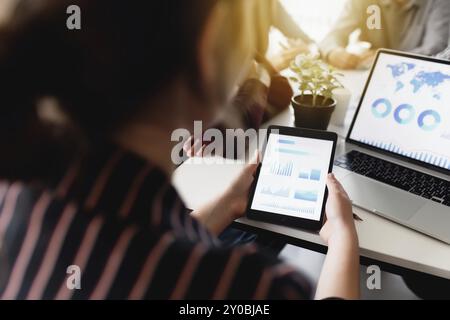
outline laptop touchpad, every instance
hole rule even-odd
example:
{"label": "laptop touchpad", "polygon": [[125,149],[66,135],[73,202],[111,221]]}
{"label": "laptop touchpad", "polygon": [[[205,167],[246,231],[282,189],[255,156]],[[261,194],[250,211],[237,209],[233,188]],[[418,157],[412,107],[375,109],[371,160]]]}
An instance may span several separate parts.
{"label": "laptop touchpad", "polygon": [[354,204],[372,212],[376,211],[380,214],[399,221],[407,221],[413,217],[425,204],[425,201],[388,185],[377,182],[365,177],[356,174],[352,174],[346,177],[345,177],[342,183]]}

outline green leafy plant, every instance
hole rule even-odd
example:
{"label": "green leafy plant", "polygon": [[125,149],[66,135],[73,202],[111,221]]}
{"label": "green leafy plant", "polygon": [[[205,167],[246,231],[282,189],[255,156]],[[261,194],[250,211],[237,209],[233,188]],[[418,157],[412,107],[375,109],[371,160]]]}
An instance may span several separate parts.
{"label": "green leafy plant", "polygon": [[[343,87],[338,78],[338,77],[343,75],[337,72],[337,70],[314,55],[307,55],[303,54],[298,56],[291,62],[290,69],[296,75],[289,78],[290,80],[299,85],[300,97],[302,99],[307,95],[312,95],[312,106],[317,107],[324,106],[328,101],[332,99],[334,90]],[[317,97],[324,97],[320,106]]]}

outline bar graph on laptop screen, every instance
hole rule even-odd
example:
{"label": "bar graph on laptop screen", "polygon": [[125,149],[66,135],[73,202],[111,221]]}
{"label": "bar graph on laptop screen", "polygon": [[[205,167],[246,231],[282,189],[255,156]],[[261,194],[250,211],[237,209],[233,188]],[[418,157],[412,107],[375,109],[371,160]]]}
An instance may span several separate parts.
{"label": "bar graph on laptop screen", "polygon": [[450,170],[450,66],[444,64],[385,53],[381,53],[364,97],[350,136],[352,140],[394,153],[445,169]]}

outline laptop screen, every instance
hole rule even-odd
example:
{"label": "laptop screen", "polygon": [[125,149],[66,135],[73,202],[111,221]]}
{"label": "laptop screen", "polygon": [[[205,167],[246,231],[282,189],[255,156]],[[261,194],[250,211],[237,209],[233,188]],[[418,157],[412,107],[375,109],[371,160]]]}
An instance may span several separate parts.
{"label": "laptop screen", "polygon": [[379,149],[417,161],[441,169],[450,170],[450,64],[436,60],[389,52],[381,51],[372,72],[349,134],[349,140],[364,145]]}

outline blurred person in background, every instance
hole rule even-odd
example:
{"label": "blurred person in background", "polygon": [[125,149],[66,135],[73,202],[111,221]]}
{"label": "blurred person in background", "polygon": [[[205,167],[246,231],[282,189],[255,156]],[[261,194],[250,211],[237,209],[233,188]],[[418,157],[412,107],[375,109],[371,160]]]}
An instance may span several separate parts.
{"label": "blurred person in background", "polygon": [[[257,41],[256,48],[256,63],[266,71],[270,78],[268,85],[266,113],[266,119],[271,117],[286,109],[290,105],[290,101],[293,95],[292,89],[287,79],[280,75],[280,72],[289,67],[293,59],[300,54],[309,54],[313,49],[314,41],[307,35],[293,19],[281,2],[280,0],[260,0],[257,7],[255,21]],[[270,33],[273,28],[277,29],[286,39],[286,44],[281,44],[281,49],[274,55],[268,56],[268,50],[270,42]]]}
{"label": "blurred person in background", "polygon": [[[255,48],[255,59],[252,69],[246,78],[239,86],[239,90],[231,103],[231,107],[227,111],[221,121],[214,124],[214,128],[219,129],[224,132],[228,129],[258,129],[264,123],[288,108],[294,93],[288,80],[279,73],[287,68],[291,62],[297,55],[310,52],[314,41],[302,30],[285,9],[280,0],[258,0],[255,9],[252,13],[254,26],[256,31],[254,35],[256,43]],[[286,38],[286,42],[276,54],[269,57],[268,52],[271,32],[273,28],[279,30]],[[204,148],[196,148],[200,141],[189,141],[186,148],[191,150],[190,155],[201,156]],[[234,159],[244,156],[236,151],[227,152],[225,144],[222,152],[228,155],[232,154]]]}
{"label": "blurred person in background", "polygon": [[[259,128],[263,121],[267,120],[285,110],[290,104],[293,93],[292,89],[286,78],[282,77],[279,73],[289,67],[290,63],[297,55],[309,53],[314,42],[296,23],[283,5],[280,0],[258,0],[254,11],[255,19],[254,19],[256,43],[255,50],[255,64],[248,76],[248,80],[243,83],[234,103],[236,112],[231,114],[229,124],[233,123],[232,117],[239,113],[243,114],[240,118],[245,120],[240,125],[235,123],[233,127]],[[281,48],[275,55],[267,56],[270,42],[270,34],[273,28],[279,30],[286,39],[286,43],[281,45]]]}
{"label": "blurred person in background", "polygon": [[[0,284],[0,299],[311,299],[310,287],[302,275],[270,254],[264,254],[254,245],[231,248],[223,246],[217,237],[232,221],[244,214],[257,164],[249,164],[223,195],[203,208],[190,214],[170,182],[175,166],[171,159],[172,148],[179,142],[171,142],[172,132],[181,127],[193,132],[194,120],[210,124],[225,111],[225,107],[249,68],[255,52],[253,11],[255,2],[251,0],[170,0],[158,1],[138,0],[125,2],[120,0],[21,0],[10,24],[0,31],[0,149],[0,234],[2,241],[1,265],[7,263],[4,282]],[[327,222],[320,233],[329,248],[316,294],[317,299],[332,297],[354,299],[359,298],[359,267],[358,242],[350,200],[336,179],[330,175],[328,182]],[[66,29],[66,8],[74,3],[82,9],[82,30],[73,31]],[[67,285],[67,267],[74,265],[81,269],[81,290],[72,290]]]}
{"label": "blurred person in background", "polygon": [[[370,66],[376,50],[380,48],[386,48],[424,55],[435,55],[444,50],[448,43],[449,39],[450,13],[450,1],[446,0],[348,0],[343,11],[332,30],[319,46],[325,59],[337,68],[346,69],[354,69],[360,66]],[[371,50],[361,53],[348,52],[346,49],[349,43],[349,35],[359,29],[361,33],[359,40],[370,44]],[[379,6],[381,15],[381,29],[369,29],[368,24],[369,15],[368,8],[373,5]]]}
{"label": "blurred person in background", "polygon": [[278,54],[271,57],[269,59],[276,71],[279,72],[287,68],[292,60],[298,55],[304,53],[309,53],[314,42],[300,27],[293,19],[281,2],[280,0],[260,0],[256,11],[257,43],[257,52],[262,55],[265,56],[269,47],[269,35],[272,28],[279,30],[283,36],[287,39],[286,43]]}

